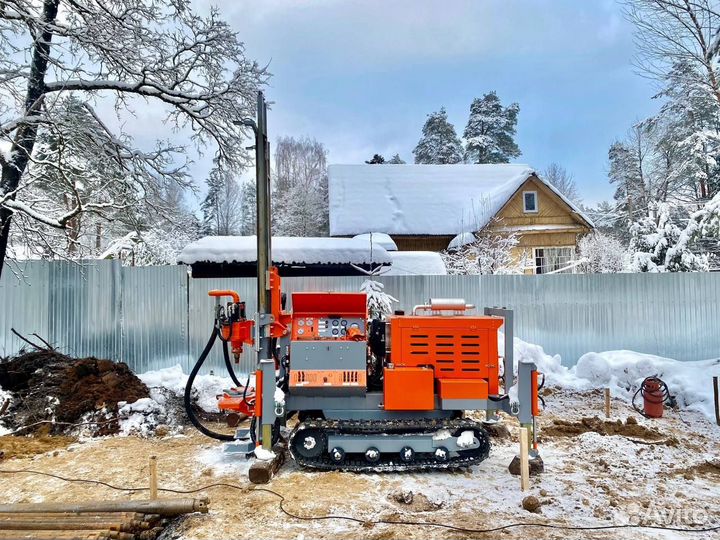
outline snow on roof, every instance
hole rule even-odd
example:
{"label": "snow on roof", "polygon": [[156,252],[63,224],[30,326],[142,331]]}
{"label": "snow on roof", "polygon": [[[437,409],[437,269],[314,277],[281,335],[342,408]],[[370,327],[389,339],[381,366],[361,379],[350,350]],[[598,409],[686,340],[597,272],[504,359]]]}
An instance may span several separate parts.
{"label": "snow on roof", "polygon": [[476,241],[476,238],[474,234],[470,232],[465,232],[459,234],[452,239],[448,245],[448,249],[455,249],[460,247],[464,245],[470,244]]}
{"label": "snow on roof", "polygon": [[[359,234],[379,230],[390,234],[407,235],[446,235],[479,230],[502,208],[521,185],[536,172],[525,164],[384,165],[329,165],[330,234],[334,236]],[[577,206],[541,179],[555,193],[586,221],[591,222]]]}
{"label": "snow on roof", "polygon": [[392,260],[392,264],[389,271],[381,275],[446,275],[447,271],[444,263],[440,255],[436,252],[418,251],[394,251],[389,253]]}
{"label": "snow on roof", "polygon": [[[272,237],[272,262],[279,264],[390,264],[391,259],[387,251],[379,245],[374,245],[371,256],[369,243],[349,238],[303,237]],[[178,264],[193,264],[201,262],[218,263],[253,263],[257,260],[256,236],[210,236],[202,238],[186,246],[177,257]]]}
{"label": "snow on roof", "polygon": [[398,249],[396,244],[389,235],[385,233],[374,232],[372,233],[366,233],[357,235],[352,238],[359,240],[370,243],[371,237],[372,234],[372,244],[375,246],[379,245],[388,251],[397,251]]}

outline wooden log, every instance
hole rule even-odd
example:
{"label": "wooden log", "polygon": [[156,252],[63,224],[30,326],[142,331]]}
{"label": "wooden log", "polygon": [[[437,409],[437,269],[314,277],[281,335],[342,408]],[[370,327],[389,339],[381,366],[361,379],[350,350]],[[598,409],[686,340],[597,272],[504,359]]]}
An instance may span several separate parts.
{"label": "wooden log", "polygon": [[604,389],[605,407],[605,414],[606,418],[610,418],[611,405],[610,396],[610,391],[609,387]]}
{"label": "wooden log", "polygon": [[76,520],[87,521],[93,520],[100,521],[125,521],[129,520],[148,521],[148,516],[155,520],[159,519],[159,515],[122,512],[116,513],[8,513],[0,514],[0,522],[19,519],[30,520],[54,520],[61,519],[65,522]]}
{"label": "wooden log", "polygon": [[281,445],[277,445],[272,449],[276,456],[271,460],[257,460],[250,466],[248,476],[250,481],[254,484],[267,484],[277,472],[285,460],[285,447]]}
{"label": "wooden log", "polygon": [[105,540],[110,538],[104,531],[100,533],[84,531],[68,531],[47,530],[43,531],[0,531],[0,540]]}
{"label": "wooden log", "polygon": [[153,455],[154,456],[150,456],[149,465],[150,498],[152,500],[156,500],[158,497],[158,487],[157,464],[157,457]]}
{"label": "wooden log", "polygon": [[520,427],[520,468],[521,490],[526,492],[529,488],[529,435],[527,427]]}
{"label": "wooden log", "polygon": [[84,503],[34,503],[0,504],[0,514],[15,513],[79,513],[116,512],[135,512],[149,514],[158,514],[162,516],[171,516],[195,512],[208,513],[209,499],[188,499],[169,499],[126,501],[121,500],[88,502]]}
{"label": "wooden log", "polygon": [[132,529],[119,521],[112,522],[110,521],[89,521],[85,522],[79,521],[67,522],[63,519],[49,521],[31,520],[16,520],[0,522],[0,530],[30,531],[39,530],[77,531],[82,530],[90,530],[105,531],[114,530],[127,532]]}

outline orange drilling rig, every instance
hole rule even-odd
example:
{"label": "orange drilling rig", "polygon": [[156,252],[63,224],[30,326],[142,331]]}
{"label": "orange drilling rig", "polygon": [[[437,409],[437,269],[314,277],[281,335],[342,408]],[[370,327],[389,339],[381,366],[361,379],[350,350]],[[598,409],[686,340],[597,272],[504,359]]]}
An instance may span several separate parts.
{"label": "orange drilling rig", "polygon": [[[381,471],[449,469],[467,466],[487,458],[491,444],[483,423],[464,416],[467,411],[486,410],[486,421],[496,421],[498,410],[514,416],[533,433],[533,447],[537,449],[535,422],[538,411],[538,373],[533,363],[519,363],[516,378],[513,369],[513,341],[512,311],[500,308],[486,308],[479,314],[475,305],[458,298],[432,298],[409,313],[399,312],[381,319],[368,317],[365,293],[296,292],[291,295],[291,311],[286,309],[279,271],[271,265],[270,212],[265,98],[259,93],[257,122],[244,121],[256,131],[258,313],[248,319],[244,304],[235,291],[209,291],[217,300],[213,333],[189,378],[185,396],[188,409],[193,381],[218,336],[222,340],[227,368],[238,387],[226,390],[218,402],[220,410],[252,414],[250,430],[240,430],[233,436],[214,433],[193,420],[205,434],[236,442],[233,448],[250,453],[259,445],[268,450],[280,439],[280,427],[296,417],[296,422],[287,442],[292,456],[303,467],[324,470]],[[239,383],[232,370],[230,351],[237,359],[244,346],[254,347],[258,354],[254,389]],[[505,338],[498,340],[501,327]]]}

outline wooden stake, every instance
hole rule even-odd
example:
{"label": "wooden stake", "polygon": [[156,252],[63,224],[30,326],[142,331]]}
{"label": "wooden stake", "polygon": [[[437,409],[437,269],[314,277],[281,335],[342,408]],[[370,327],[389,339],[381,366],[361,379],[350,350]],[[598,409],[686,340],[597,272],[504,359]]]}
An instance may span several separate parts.
{"label": "wooden stake", "polygon": [[150,456],[149,465],[150,496],[150,500],[156,500],[158,497],[158,487],[157,464],[157,456]]}
{"label": "wooden stake", "polygon": [[714,375],[713,380],[714,397],[715,411],[716,421],[717,425],[720,425],[720,377]]}
{"label": "wooden stake", "polygon": [[606,418],[610,418],[610,389],[605,387],[604,391],[605,403],[605,414]]}
{"label": "wooden stake", "polygon": [[529,433],[527,427],[520,427],[520,464],[521,490],[526,492],[529,488]]}

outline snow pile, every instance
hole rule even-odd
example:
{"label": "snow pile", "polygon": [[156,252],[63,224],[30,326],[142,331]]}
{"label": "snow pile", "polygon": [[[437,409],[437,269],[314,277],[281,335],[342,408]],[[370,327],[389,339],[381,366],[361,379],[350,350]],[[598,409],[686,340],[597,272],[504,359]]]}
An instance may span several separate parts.
{"label": "snow pile", "polygon": [[[9,407],[12,399],[12,396],[10,392],[4,391],[0,386],[0,411],[5,410]],[[12,430],[5,427],[0,418],[0,436],[5,435],[11,432]]]}
{"label": "snow pile", "polygon": [[[140,399],[132,403],[120,402],[118,413],[121,435],[130,435],[149,436],[156,433],[158,426],[166,426],[168,430],[175,431],[182,423],[183,406],[182,402],[188,377],[179,365],[171,367],[139,374],[138,378],[147,386],[150,392],[150,397]],[[207,412],[218,412],[217,397],[226,389],[233,386],[231,379],[212,375],[197,375],[193,387],[193,397],[200,408]]]}
{"label": "snow pile", "polygon": [[629,401],[644,379],[649,376],[659,376],[668,386],[671,394],[675,396],[680,408],[698,411],[710,418],[714,418],[714,401],[712,385],[712,376],[720,376],[720,359],[690,362],[684,362],[643,353],[624,350],[586,353],[578,361],[577,365],[571,368],[562,365],[560,355],[547,355],[541,347],[515,338],[514,343],[515,362],[535,362],[539,371],[545,375],[547,385],[573,390],[580,390],[609,387],[612,394]]}
{"label": "snow pile", "polygon": [[714,401],[712,385],[712,376],[720,376],[720,359],[686,362],[630,351],[621,350],[598,353],[590,352],[582,356],[573,370],[578,379],[589,381],[593,387],[611,387],[613,394],[630,400],[643,379],[650,376],[657,376],[667,384],[671,394],[675,396],[681,408],[699,411],[709,417],[714,417]]}
{"label": "snow pile", "polygon": [[[273,264],[390,264],[391,260],[387,251],[380,245],[374,242],[371,254],[370,243],[361,239],[316,237],[272,237],[272,252]],[[207,236],[187,245],[177,257],[178,264],[194,264],[199,262],[220,263],[254,263],[257,258],[257,236]]]}
{"label": "snow pile", "polygon": [[393,239],[387,233],[372,232],[374,233],[366,233],[354,236],[353,239],[362,241],[368,244],[372,243],[373,248],[378,245],[388,251],[397,251],[397,246]]}
{"label": "snow pile", "polygon": [[167,412],[166,408],[153,398],[142,398],[131,404],[123,402],[118,403],[119,408],[118,413],[120,427],[119,434],[124,435],[136,434],[145,437],[149,436],[154,433],[156,426],[167,423]]}
{"label": "snow pile", "polygon": [[[139,374],[138,377],[149,389],[154,400],[159,394],[153,390],[165,388],[178,397],[183,397],[188,377],[183,371],[179,364],[171,367]],[[206,412],[218,412],[216,396],[221,395],[223,390],[235,386],[231,379],[214,375],[204,375],[200,374],[196,378],[193,385],[193,396],[197,398],[197,405]]]}
{"label": "snow pile", "polygon": [[463,431],[457,439],[457,443],[458,447],[463,448],[467,448],[473,445],[475,440],[474,433],[468,430],[469,431]]}
{"label": "snow pile", "polygon": [[387,272],[382,275],[447,275],[447,270],[440,253],[424,251],[396,251],[390,253],[392,264]]}
{"label": "snow pile", "polygon": [[464,232],[454,237],[450,242],[447,247],[448,250],[456,249],[464,245],[471,244],[475,242],[476,238],[474,234],[470,232]]}
{"label": "snow pile", "polygon": [[259,460],[266,461],[270,461],[275,458],[275,454],[273,451],[264,449],[262,446],[257,446],[254,450],[255,457]]}

